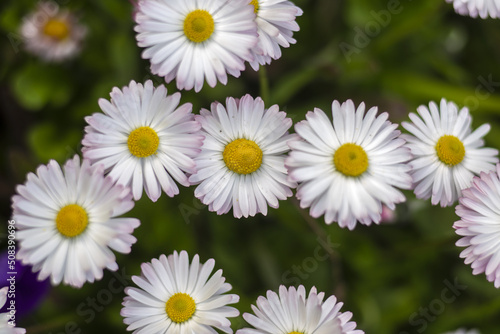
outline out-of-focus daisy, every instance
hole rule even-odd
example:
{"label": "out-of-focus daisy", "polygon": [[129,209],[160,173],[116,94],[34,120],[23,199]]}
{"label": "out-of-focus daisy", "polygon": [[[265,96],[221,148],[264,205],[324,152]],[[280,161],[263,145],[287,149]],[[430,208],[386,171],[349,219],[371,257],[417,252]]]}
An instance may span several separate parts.
{"label": "out-of-focus daisy", "polygon": [[396,212],[395,210],[392,210],[387,207],[388,206],[383,205],[382,208],[381,218],[381,222],[388,223],[393,223],[395,222],[397,217]]}
{"label": "out-of-focus daisy", "polygon": [[89,161],[84,159],[80,166],[80,157],[76,156],[64,164],[64,172],[55,161],[51,160],[48,165],[41,165],[37,170],[37,174],[28,174],[26,183],[17,187],[17,195],[13,195],[13,218],[16,222],[17,231],[16,236],[19,242],[19,251],[16,256],[24,263],[32,265],[35,272],[39,272],[38,278],[42,280],[50,276],[53,286],[62,282],[75,287],[81,287],[86,281],[93,282],[102,278],[104,268],[117,271],[118,267],[112,249],[121,253],[129,253],[132,245],[137,239],[130,234],[141,224],[138,219],[116,217],[132,209],[134,205],[129,188],[119,185],[115,185],[112,179],[104,176],[103,165],[91,166]]}
{"label": "out-of-focus daisy", "polygon": [[290,188],[296,187],[295,182],[287,180],[286,170],[284,166],[285,154],[289,149],[286,142],[296,137],[287,132],[293,121],[286,117],[286,113],[279,110],[278,104],[265,109],[263,100],[259,98],[253,99],[249,94],[238,100],[231,98],[226,99],[226,107],[218,102],[211,103],[211,111],[202,109],[196,119],[202,124],[202,132],[205,136],[202,151],[196,158],[197,172],[188,179],[194,184],[200,183],[195,190],[195,196],[209,206],[209,210],[222,214],[227,213],[232,207],[234,216],[238,218],[252,216],[259,212],[267,215],[267,205],[278,208],[278,200],[283,200],[292,195]]}
{"label": "out-of-focus daisy", "polygon": [[61,10],[56,2],[52,1],[39,1],[37,10],[24,18],[21,28],[21,34],[23,37],[26,49],[30,52],[38,56],[47,61],[61,61],[73,57],[80,51],[81,45],[87,31],[86,27],[79,24],[77,18],[69,11],[65,9]]}
{"label": "out-of-focus daisy", "polygon": [[496,0],[446,0],[447,3],[452,3],[455,10],[458,14],[475,18],[478,16],[484,19],[488,18],[488,16],[492,18],[500,18],[500,3]]}
{"label": "out-of-focus daisy", "polygon": [[181,251],[180,255],[176,252],[169,256],[161,255],[159,259],[154,259],[149,263],[143,263],[141,267],[141,276],[133,276],[132,280],[140,288],[128,287],[124,290],[127,295],[124,300],[121,314],[124,318],[124,323],[128,325],[127,330],[142,333],[156,334],[163,333],[189,334],[194,333],[216,333],[215,328],[226,333],[232,333],[231,324],[227,318],[239,316],[239,311],[233,307],[227,305],[239,302],[239,296],[225,293],[232,289],[231,285],[225,282],[221,268],[211,276],[215,263],[213,258],[202,264],[196,254],[190,264],[187,252]]}
{"label": "out-of-focus daisy", "polygon": [[269,64],[272,59],[279,59],[281,56],[281,47],[288,48],[291,44],[295,44],[296,40],[292,37],[294,32],[299,31],[299,27],[296,21],[296,16],[302,15],[302,10],[290,1],[284,0],[252,0],[250,3],[254,5],[256,16],[256,21],[258,28],[259,42],[257,47],[252,50],[255,59],[250,64],[254,70],[258,70],[259,65]]}
{"label": "out-of-focus daisy", "polygon": [[179,106],[180,92],[167,97],[167,89],[162,85],[154,89],[151,79],[143,85],[133,81],[121,90],[115,87],[111,93],[111,102],[100,98],[99,105],[105,114],[97,113],[85,118],[89,126],[85,127],[86,134],[82,142],[84,146],[82,150],[84,157],[89,159],[94,163],[102,163],[111,177],[120,184],[131,186],[135,201],[140,199],[144,188],[147,195],[153,202],[160,197],[162,188],[169,197],[179,194],[179,190],[174,180],[185,186],[190,186],[185,172],[195,173],[195,163],[192,158],[200,152],[203,136],[195,133],[200,129],[200,124],[194,119],[190,102]]}
{"label": "out-of-focus daisy", "polygon": [[467,247],[461,252],[460,257],[465,259],[465,264],[471,264],[474,276],[475,275],[485,272],[488,281],[493,282],[496,288],[500,288],[500,179],[499,175],[500,171],[500,165],[497,165],[496,170],[488,173],[482,172],[479,177],[473,178],[471,187],[462,191],[462,196],[459,200],[459,204],[456,208],[456,214],[462,219],[453,224],[457,234],[463,237],[455,244],[460,247]]}
{"label": "out-of-focus daisy", "polygon": [[490,126],[486,123],[471,133],[471,125],[472,119],[467,108],[462,108],[459,112],[457,105],[442,98],[439,108],[435,102],[429,102],[429,108],[423,105],[417,108],[419,116],[413,113],[408,114],[413,123],[403,122],[402,126],[413,135],[401,135],[407,141],[414,158],[411,162],[414,192],[417,198],[427,199],[431,197],[431,202],[434,206],[439,203],[443,207],[451,205],[460,197],[462,189],[469,187],[474,174],[495,169],[493,164],[498,162],[497,149],[483,148],[484,141],[481,139],[490,131]]}
{"label": "out-of-focus daisy", "polygon": [[[15,327],[8,323],[14,320],[12,320],[10,312],[0,313],[0,334],[23,334],[27,331],[23,328]],[[0,289],[0,309],[2,309],[6,304],[9,287],[6,286]]]}
{"label": "out-of-focus daisy", "polygon": [[387,112],[376,117],[377,107],[372,107],[365,115],[365,106],[363,102],[356,110],[353,101],[349,100],[341,105],[337,100],[332,103],[333,123],[322,110],[315,108],[313,112],[307,112],[306,119],[296,124],[295,129],[302,139],[301,141],[290,142],[291,151],[286,161],[290,178],[299,183],[297,194],[301,208],[310,207],[310,215],[316,218],[324,214],[326,223],[337,221],[341,227],[353,229],[358,221],[366,225],[380,222],[383,203],[391,210],[395,210],[395,204],[405,201],[405,197],[396,187],[407,189],[411,188],[411,178],[409,174],[409,167],[406,163],[411,157],[409,149],[404,147],[405,141],[399,137],[400,131],[396,130],[397,124],[390,123]]}
{"label": "out-of-focus daisy", "polygon": [[336,296],[330,296],[327,300],[323,301],[325,295],[323,292],[317,293],[315,286],[311,289],[308,296],[306,296],[306,290],[302,284],[297,289],[294,287],[285,288],[282,284],[279,289],[279,295],[270,290],[267,293],[267,298],[261,296],[256,300],[257,307],[252,304],[252,309],[255,315],[247,313],[243,315],[244,319],[255,328],[246,328],[238,330],[235,334],[322,334],[326,333],[331,334],[363,334],[363,330],[356,330],[356,323],[348,321],[352,318],[352,312],[339,312],[344,303],[337,301]]}
{"label": "out-of-focus daisy", "polygon": [[458,330],[451,332],[447,332],[442,334],[480,334],[480,332],[474,329],[470,330],[463,329],[458,329]]}
{"label": "out-of-focus daisy", "polygon": [[151,72],[165,78],[167,83],[176,78],[177,88],[182,89],[200,91],[205,81],[213,88],[219,80],[223,84],[227,84],[227,72],[237,78],[245,68],[244,62],[253,60],[251,50],[257,43],[257,26],[254,20],[255,16],[253,9],[248,0],[141,0],[139,4],[139,11],[136,16],[137,25],[135,29],[138,33],[137,38],[139,46],[147,49],[142,53],[143,58],[151,60]]}

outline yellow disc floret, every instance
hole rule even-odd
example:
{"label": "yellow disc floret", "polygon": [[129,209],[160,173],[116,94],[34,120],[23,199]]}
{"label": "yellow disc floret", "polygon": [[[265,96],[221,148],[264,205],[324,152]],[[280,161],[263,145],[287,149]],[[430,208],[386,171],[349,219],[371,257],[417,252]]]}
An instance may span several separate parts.
{"label": "yellow disc floret", "polygon": [[341,146],[335,151],[334,156],[334,165],[337,171],[338,171],[346,176],[355,177],[362,175],[368,168],[369,164],[368,157],[365,151],[361,146],[354,144],[350,143],[346,143]]}
{"label": "yellow disc floret", "polygon": [[64,236],[70,238],[75,237],[79,235],[84,232],[88,224],[88,216],[86,211],[79,205],[75,204],[71,204],[63,207],[58,213],[56,217],[56,227],[59,232]]}
{"label": "yellow disc floret", "polygon": [[55,19],[49,19],[45,24],[43,27],[43,34],[55,40],[56,40],[60,41],[65,39],[69,36],[70,32],[69,26],[68,25],[66,21]]}
{"label": "yellow disc floret", "polygon": [[253,141],[245,139],[237,139],[227,144],[223,152],[223,159],[228,169],[239,174],[249,174],[258,170],[262,163],[263,153],[259,146]]}
{"label": "yellow disc floret", "polygon": [[443,135],[438,141],[435,147],[438,158],[444,163],[451,166],[455,166],[461,162],[465,156],[465,148],[462,142],[456,137],[452,135]]}
{"label": "yellow disc floret", "polygon": [[192,317],[196,310],[196,305],[193,299],[190,295],[183,293],[176,293],[170,297],[166,303],[165,309],[168,316],[173,322],[178,323],[182,323],[188,320]]}
{"label": "yellow disc floret", "polygon": [[127,143],[130,153],[137,157],[142,158],[155,154],[158,148],[159,144],[159,138],[156,132],[151,128],[146,126],[135,129],[131,132],[128,138]]}
{"label": "yellow disc floret", "polygon": [[254,12],[257,13],[259,9],[259,1],[257,0],[253,0],[249,3],[254,6]]}
{"label": "yellow disc floret", "polygon": [[191,12],[187,15],[184,21],[184,32],[187,38],[193,42],[197,43],[201,43],[210,38],[214,31],[215,26],[213,18],[211,14],[207,11],[198,9]]}
{"label": "yellow disc floret", "polygon": [[292,331],[294,332],[287,333],[290,334],[304,334],[300,332]]}

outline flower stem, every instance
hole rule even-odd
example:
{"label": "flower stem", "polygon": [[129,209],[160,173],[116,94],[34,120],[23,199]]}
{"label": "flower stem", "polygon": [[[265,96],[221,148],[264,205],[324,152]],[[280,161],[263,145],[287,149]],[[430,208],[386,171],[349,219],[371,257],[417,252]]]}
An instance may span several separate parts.
{"label": "flower stem", "polygon": [[260,66],[259,72],[260,92],[261,97],[264,101],[267,104],[265,105],[270,104],[270,91],[269,82],[267,74],[267,70],[265,66]]}

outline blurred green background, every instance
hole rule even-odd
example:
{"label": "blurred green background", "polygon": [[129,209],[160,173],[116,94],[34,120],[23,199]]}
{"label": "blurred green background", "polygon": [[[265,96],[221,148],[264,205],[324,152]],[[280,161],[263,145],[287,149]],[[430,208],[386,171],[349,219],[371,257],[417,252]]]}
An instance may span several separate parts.
{"label": "blurred green background", "polygon": [[[342,310],[353,312],[358,328],[373,334],[440,333],[461,327],[476,328],[484,334],[500,332],[500,293],[483,275],[475,276],[459,257],[460,249],[453,244],[458,240],[451,226],[457,219],[453,208],[432,207],[428,201],[416,200],[412,192],[407,192],[407,202],[398,206],[395,222],[368,227],[359,226],[353,231],[325,225],[323,219],[314,220],[292,199],[280,203],[280,208],[254,218],[237,220],[231,215],[217,216],[195,199],[192,188],[184,188],[174,199],[164,195],[154,204],[145,195],[127,215],[140,218],[142,224],[134,234],[138,239],[130,255],[117,254],[118,265],[128,275],[139,274],[141,263],[184,248],[191,255],[199,253],[203,262],[212,257],[241,300],[236,306],[243,312],[249,311],[252,303],[269,289],[277,290],[280,284],[303,284],[337,296],[345,304]],[[295,34],[298,43],[283,51],[283,57],[266,68],[271,91],[265,105],[277,104],[296,122],[302,120],[306,112],[316,107],[329,111],[332,100],[352,99],[388,111],[393,122],[402,122],[418,106],[443,97],[471,108],[475,128],[486,121],[493,126],[486,138],[487,146],[500,148],[500,66],[500,21],[461,17],[443,0],[348,0],[296,0],[305,13],[297,20],[302,30]],[[108,98],[113,86],[126,86],[131,79],[141,82],[152,78],[157,86],[163,80],[150,74],[148,62],[141,59],[141,49],[136,46],[131,4],[126,0],[66,0],[59,3],[75,11],[89,30],[82,51],[75,59],[58,64],[48,64],[25,52],[17,30],[23,17],[36,7],[36,2],[29,0],[4,0],[0,5],[0,68],[1,156],[0,171],[1,221],[6,223],[11,214],[10,199],[17,184],[24,183],[26,174],[52,158],[61,163],[80,151],[85,116],[99,111],[98,98]],[[18,320],[18,325],[27,328],[29,333],[126,333],[126,328],[119,313],[124,292],[107,293],[114,276],[109,270],[101,281],[75,289],[63,286],[55,287],[35,312]],[[227,96],[240,97],[247,93],[260,95],[259,75],[249,67],[239,78],[230,78],[227,86],[204,87],[200,93],[182,92],[182,101],[194,103],[194,112],[216,100],[223,102]],[[241,316],[232,320],[234,330],[246,326]],[[330,255],[325,258],[321,246],[330,244]],[[5,247],[6,228],[3,224],[1,248]],[[95,298],[97,307],[89,306],[87,298]],[[175,82],[167,85],[169,92],[176,92]],[[396,8],[388,17],[381,13],[390,8]],[[449,284],[461,286],[454,291]]]}

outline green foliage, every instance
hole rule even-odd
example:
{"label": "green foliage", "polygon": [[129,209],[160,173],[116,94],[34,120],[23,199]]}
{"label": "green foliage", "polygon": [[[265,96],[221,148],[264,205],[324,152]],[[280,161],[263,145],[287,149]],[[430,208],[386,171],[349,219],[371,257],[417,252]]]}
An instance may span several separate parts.
{"label": "green foliage", "polygon": [[[497,333],[499,325],[500,293],[481,275],[475,277],[459,257],[460,249],[454,245],[458,238],[451,226],[458,219],[452,208],[431,207],[430,202],[417,200],[411,192],[406,193],[408,201],[398,207],[396,222],[367,227],[359,226],[353,231],[325,225],[322,218],[314,219],[292,199],[280,203],[280,208],[254,218],[237,220],[230,214],[217,217],[193,197],[193,189],[183,188],[178,196],[169,199],[164,193],[156,204],[144,196],[127,216],[139,217],[142,223],[135,234],[138,240],[129,255],[117,255],[117,263],[128,275],[139,274],[141,263],[184,248],[191,256],[198,252],[203,262],[212,257],[241,299],[237,307],[245,313],[258,296],[283,284],[303,284],[337,296],[344,304],[343,310],[352,311],[359,328],[369,333],[415,333],[425,327],[425,333],[440,333],[460,327],[477,328],[483,333]],[[458,16],[444,0],[400,0],[397,14],[391,14],[384,24],[380,23],[380,11],[387,11],[390,0],[307,1],[296,0],[305,13],[297,19],[302,31],[295,34],[298,43],[283,51],[283,57],[266,68],[270,88],[267,106],[277,103],[296,123],[304,118],[305,112],[317,107],[329,112],[332,101],[351,99],[389,112],[392,122],[400,122],[419,105],[444,97],[471,108],[475,126],[484,122],[490,123],[493,129],[486,139],[488,146],[500,148],[500,96],[499,92],[500,22],[492,19],[482,20]],[[141,59],[141,49],[136,45],[131,3],[124,0],[63,1],[76,12],[89,31],[81,53],[76,59],[60,64],[48,64],[25,52],[17,30],[23,18],[36,4],[31,0],[17,0],[4,3],[0,15],[0,103],[3,112],[1,176],[2,222],[10,217],[10,201],[15,185],[25,182],[25,172],[53,158],[61,163],[80,151],[86,116],[99,111],[98,98],[108,99],[112,87],[127,85],[130,80],[143,81],[151,78],[158,86],[163,80],[150,74],[148,62]],[[88,297],[96,298],[115,276],[107,271],[102,280],[79,290],[61,286],[55,287],[37,311],[17,323],[32,333],[61,333],[71,321],[84,333],[125,332],[125,327],[119,314],[124,293],[113,294],[111,301],[92,314],[85,303]],[[260,95],[259,74],[248,67],[240,78],[230,78],[227,86],[204,87],[200,93],[182,92],[182,102],[192,102],[195,112],[229,96],[240,97],[247,93]],[[467,287],[429,321],[420,313],[442,299],[442,291],[456,280]],[[329,239],[334,246],[326,259],[315,258],[315,250]],[[245,326],[243,318],[233,319],[234,330]],[[175,82],[167,85],[169,92],[176,92]],[[374,28],[378,31],[369,36],[367,30]]]}

